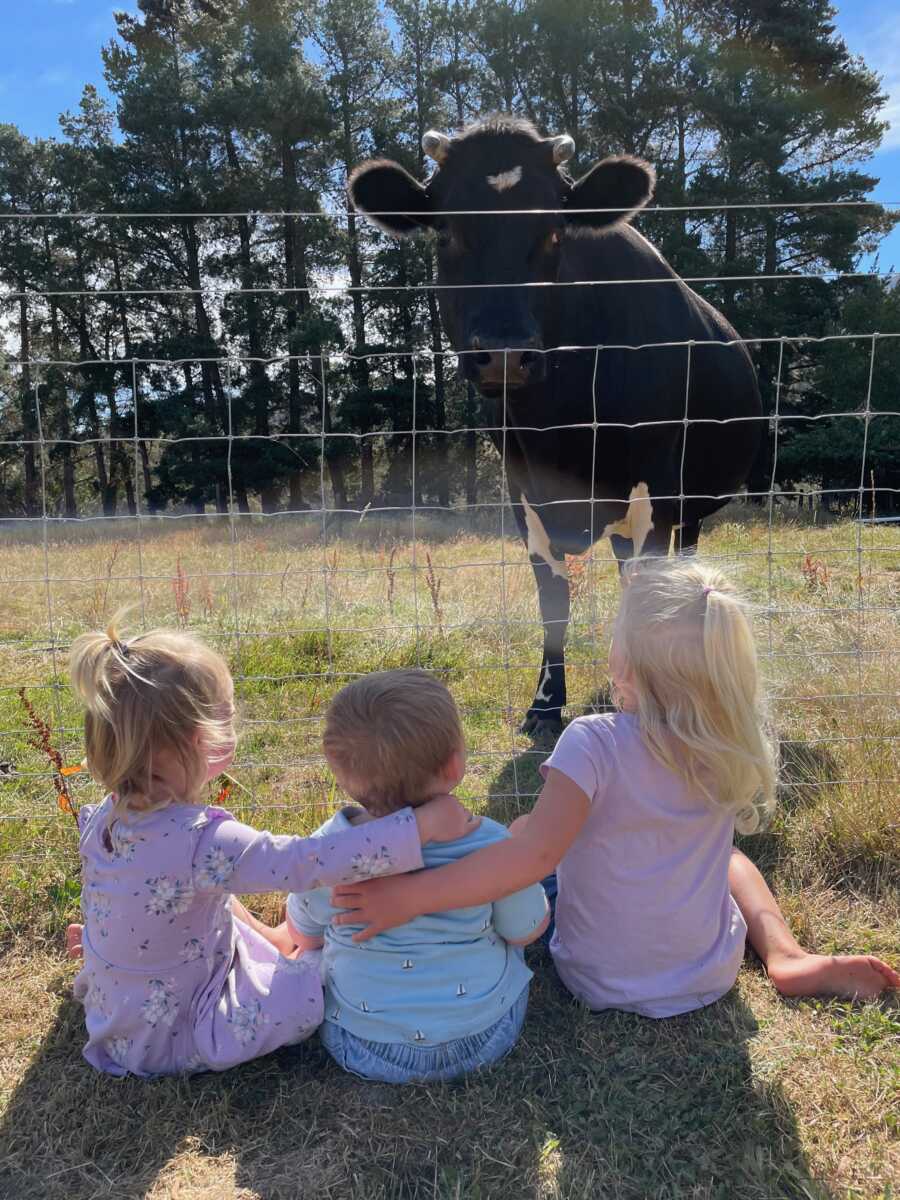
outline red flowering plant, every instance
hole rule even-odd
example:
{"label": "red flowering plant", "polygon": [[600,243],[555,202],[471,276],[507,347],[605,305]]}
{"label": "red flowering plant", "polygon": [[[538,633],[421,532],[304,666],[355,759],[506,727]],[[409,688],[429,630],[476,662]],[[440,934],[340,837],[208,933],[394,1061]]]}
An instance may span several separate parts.
{"label": "red flowering plant", "polygon": [[77,807],[68,784],[68,777],[81,772],[84,768],[82,764],[65,766],[61,752],[53,745],[53,731],[49,723],[42,718],[28,697],[25,688],[20,688],[18,694],[32,731],[28,739],[29,744],[46,758],[53,769],[52,780],[59,809],[72,815],[77,822]]}

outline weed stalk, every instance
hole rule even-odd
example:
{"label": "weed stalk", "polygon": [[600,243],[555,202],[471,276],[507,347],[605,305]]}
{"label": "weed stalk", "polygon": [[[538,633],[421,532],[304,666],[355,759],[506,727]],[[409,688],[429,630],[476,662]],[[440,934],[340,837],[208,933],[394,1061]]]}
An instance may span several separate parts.
{"label": "weed stalk", "polygon": [[52,728],[39,714],[28,697],[25,688],[17,689],[20,701],[27,715],[27,720],[33,731],[28,740],[30,745],[45,756],[53,768],[52,781],[60,810],[71,814],[77,822],[77,809],[64,773],[66,769],[61,754],[53,745]]}

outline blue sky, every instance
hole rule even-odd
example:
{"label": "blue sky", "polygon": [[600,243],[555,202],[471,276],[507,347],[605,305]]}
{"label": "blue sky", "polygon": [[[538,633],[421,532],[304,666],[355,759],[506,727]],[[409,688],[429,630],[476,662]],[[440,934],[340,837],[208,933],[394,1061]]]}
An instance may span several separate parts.
{"label": "blue sky", "polygon": [[[58,133],[57,118],[62,111],[76,108],[84,82],[94,82],[102,88],[101,45],[114,34],[114,9],[136,10],[136,3],[114,3],[109,0],[0,0],[0,121],[14,123],[30,136]],[[884,89],[891,98],[885,115],[892,123],[880,152],[866,169],[881,179],[872,196],[885,201],[900,201],[900,23],[896,16],[896,0],[845,0],[837,5],[837,26],[850,48],[883,76]],[[880,268],[900,267],[900,227],[882,244]]]}

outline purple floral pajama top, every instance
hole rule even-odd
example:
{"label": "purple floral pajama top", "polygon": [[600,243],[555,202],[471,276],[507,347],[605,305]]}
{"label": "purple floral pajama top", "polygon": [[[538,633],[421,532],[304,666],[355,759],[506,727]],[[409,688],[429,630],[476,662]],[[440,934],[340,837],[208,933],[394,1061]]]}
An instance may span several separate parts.
{"label": "purple floral pajama top", "polygon": [[84,806],[79,814],[85,961],[73,988],[84,1007],[89,1038],[83,1054],[94,1067],[113,1075],[156,1075],[228,1068],[308,1037],[322,1021],[323,998],[318,951],[290,961],[231,913],[231,894],[303,891],[326,885],[423,867],[416,821],[410,808],[324,839],[257,832],[221,808],[177,805],[126,821],[114,818],[109,797],[99,806]]}

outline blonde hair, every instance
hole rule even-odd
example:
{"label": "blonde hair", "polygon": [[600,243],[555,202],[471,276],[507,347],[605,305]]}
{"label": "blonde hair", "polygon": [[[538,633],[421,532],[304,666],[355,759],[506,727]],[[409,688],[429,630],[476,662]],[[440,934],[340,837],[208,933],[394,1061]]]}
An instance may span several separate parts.
{"label": "blonde hair", "polygon": [[[86,762],[91,775],[113,794],[113,804],[118,813],[151,811],[179,801],[189,802],[198,796],[206,780],[209,754],[232,743],[232,713],[223,714],[223,705],[230,701],[232,685],[229,669],[221,656],[190,634],[155,629],[127,640],[119,634],[114,621],[105,632],[95,631],[79,636],[72,645],[69,662],[72,686],[85,707]],[[183,767],[187,783],[185,796],[151,796],[153,758],[161,751],[173,752]]]}
{"label": "blonde hair", "polygon": [[733,811],[739,832],[754,832],[775,804],[776,774],[774,749],[765,731],[764,698],[747,606],[721,571],[694,558],[652,562],[633,561],[625,572],[621,605],[614,623],[614,639],[632,675],[637,699],[637,717],[644,742],[657,760],[680,775],[710,802]]}
{"label": "blonde hair", "polygon": [[459,714],[450,692],[441,681],[421,669],[399,669],[369,674],[345,686],[335,695],[326,713],[323,746],[330,763],[364,791],[352,797],[377,817],[427,800],[426,788],[464,743]]}

